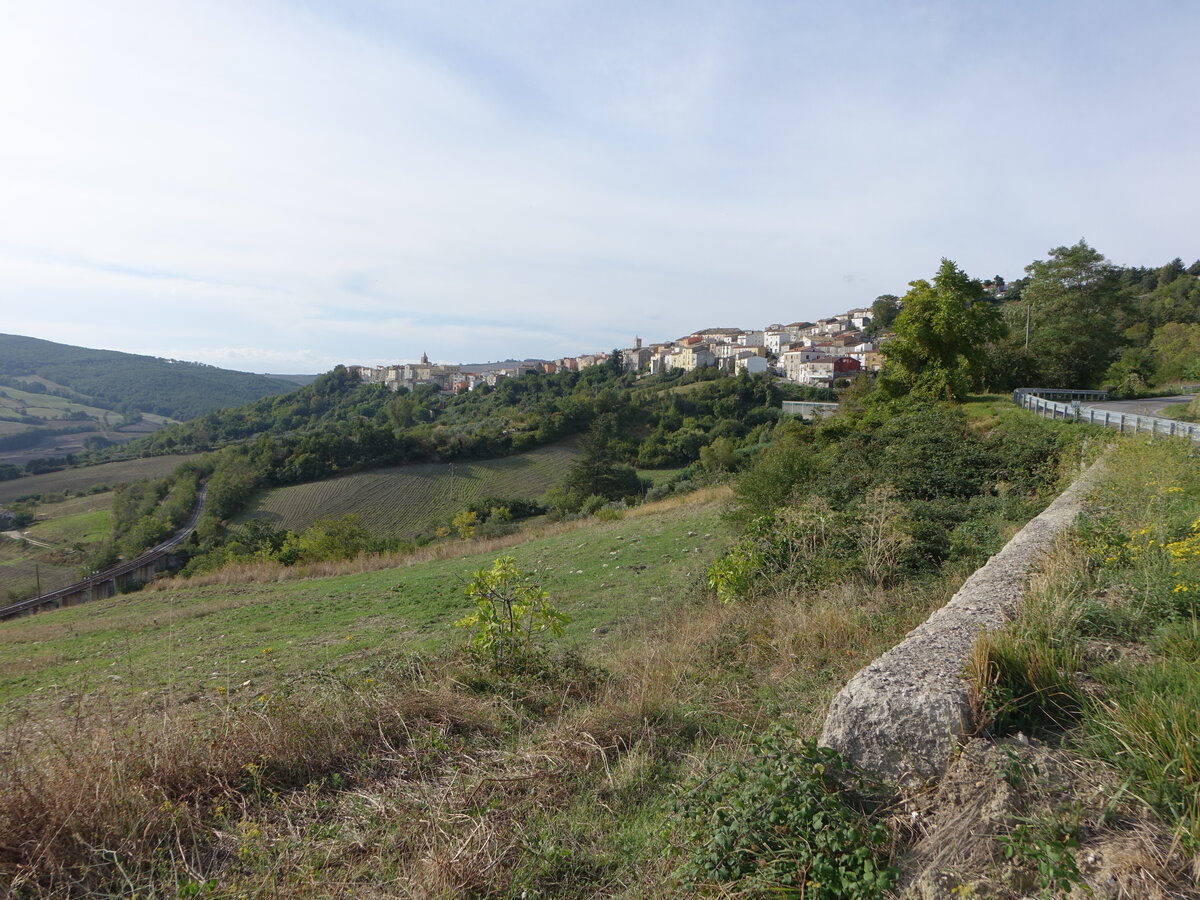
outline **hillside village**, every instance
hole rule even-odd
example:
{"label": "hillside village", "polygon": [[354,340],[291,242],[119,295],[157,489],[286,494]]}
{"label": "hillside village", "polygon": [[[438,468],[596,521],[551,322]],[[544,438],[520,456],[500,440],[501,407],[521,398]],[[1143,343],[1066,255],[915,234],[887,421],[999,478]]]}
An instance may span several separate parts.
{"label": "hillside village", "polygon": [[[815,322],[799,321],[786,324],[770,324],[759,330],[719,327],[703,329],[671,341],[644,344],[639,336],[631,347],[619,350],[621,370],[654,374],[713,366],[729,373],[774,373],[796,384],[829,388],[838,380],[863,372],[874,375],[883,365],[880,343],[888,337],[871,333],[871,309],[858,308]],[[350,371],[366,383],[384,384],[393,390],[434,383],[442,393],[459,393],[533,372],[551,374],[561,371],[574,371],[611,362],[612,352],[601,352],[547,361],[530,361],[478,371],[471,367],[432,363],[425,354],[418,363],[375,366],[349,366]]]}

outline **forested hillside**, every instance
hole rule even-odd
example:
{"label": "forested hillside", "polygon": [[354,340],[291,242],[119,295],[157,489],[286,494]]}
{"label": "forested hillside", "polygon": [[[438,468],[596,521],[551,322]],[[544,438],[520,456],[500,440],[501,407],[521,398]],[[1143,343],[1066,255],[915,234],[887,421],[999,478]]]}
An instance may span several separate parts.
{"label": "forested hillside", "polygon": [[[714,368],[641,380],[602,366],[579,373],[533,374],[451,398],[442,398],[434,387],[393,393],[380,385],[363,384],[341,366],[294,393],[211,414],[160,431],[140,441],[137,448],[153,453],[205,450],[240,441],[242,454],[266,461],[282,484],[315,479],[346,469],[465,458],[492,458],[541,446],[587,430],[597,416],[608,413],[614,424],[613,455],[620,460],[650,468],[684,465],[698,459],[701,448],[722,436],[739,443],[761,440],[761,429],[776,421],[781,399],[813,393],[760,376],[722,377]],[[687,391],[673,392],[670,387],[688,387]]]}
{"label": "forested hillside", "polygon": [[25,390],[44,392],[58,390],[74,399],[89,400],[106,409],[150,413],[178,420],[187,420],[224,407],[240,406],[266,396],[294,390],[295,385],[278,379],[199,364],[105,350],[84,348],[16,335],[0,334],[0,382]]}
{"label": "forested hillside", "polygon": [[228,524],[261,489],[319,480],[337,473],[416,463],[498,458],[586,434],[581,459],[552,501],[557,508],[573,511],[590,502],[640,496],[647,489],[633,468],[668,469],[703,463],[711,469],[727,469],[770,439],[784,398],[826,393],[782,384],[766,376],[725,377],[712,368],[639,380],[610,366],[597,366],[579,373],[532,374],[446,399],[433,388],[394,392],[381,385],[363,384],[342,366],[289,395],[264,399],[239,409],[225,410],[163,429],[139,442],[138,450],[155,453],[219,449],[210,461],[209,508],[198,532],[200,552],[207,553],[224,544]]}
{"label": "forested hillside", "polygon": [[1005,284],[1001,278],[991,283],[1002,299],[1000,309],[1009,333],[989,347],[985,380],[993,391],[1031,385],[1071,388],[1112,387],[1123,393],[1135,394],[1147,387],[1200,379],[1200,260],[1187,266],[1178,258],[1156,268],[1117,266],[1082,240],[1075,245],[1053,248],[1046,258],[1029,264],[1022,279]]}

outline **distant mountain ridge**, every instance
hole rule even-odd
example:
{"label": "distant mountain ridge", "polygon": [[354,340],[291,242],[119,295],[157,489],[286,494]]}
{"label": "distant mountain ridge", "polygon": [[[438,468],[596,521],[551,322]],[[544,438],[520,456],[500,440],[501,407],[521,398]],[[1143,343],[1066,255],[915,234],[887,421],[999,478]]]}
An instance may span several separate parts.
{"label": "distant mountain ridge", "polygon": [[223,369],[208,365],[112,351],[78,347],[25,336],[0,334],[0,379],[15,386],[17,380],[26,385],[36,382],[51,392],[57,386],[70,394],[89,399],[97,406],[148,413],[183,421],[220,409],[245,405],[261,398],[294,390],[297,384],[278,378]]}

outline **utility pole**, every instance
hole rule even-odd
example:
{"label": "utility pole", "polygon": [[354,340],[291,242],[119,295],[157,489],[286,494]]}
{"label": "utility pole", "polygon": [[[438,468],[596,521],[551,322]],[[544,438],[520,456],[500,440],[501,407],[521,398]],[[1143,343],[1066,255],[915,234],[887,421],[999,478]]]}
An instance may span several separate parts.
{"label": "utility pole", "polygon": [[1025,342],[1025,351],[1028,352],[1029,346],[1031,309],[1031,305],[1027,299],[1026,304]]}
{"label": "utility pole", "polygon": [[42,592],[41,593],[40,576],[40,570],[39,566],[35,563],[36,594],[36,596],[40,596]]}

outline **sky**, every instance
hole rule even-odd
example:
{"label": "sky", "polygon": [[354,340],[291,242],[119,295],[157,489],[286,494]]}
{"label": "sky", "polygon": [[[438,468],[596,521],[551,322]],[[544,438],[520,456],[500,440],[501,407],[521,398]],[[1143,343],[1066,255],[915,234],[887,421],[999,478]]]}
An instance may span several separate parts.
{"label": "sky", "polygon": [[1200,2],[1143,2],[700,0],[449,0],[414,2],[287,0],[8,0],[0,30],[0,332],[263,372],[314,373],[345,363],[484,361],[582,354],[724,326],[750,327],[832,315],[932,276],[943,256],[979,278],[1019,278],[1028,262],[1082,238],[1118,264],[1155,266],[1200,255]]}

